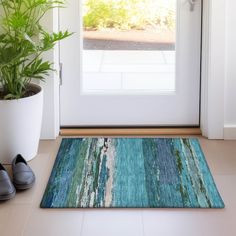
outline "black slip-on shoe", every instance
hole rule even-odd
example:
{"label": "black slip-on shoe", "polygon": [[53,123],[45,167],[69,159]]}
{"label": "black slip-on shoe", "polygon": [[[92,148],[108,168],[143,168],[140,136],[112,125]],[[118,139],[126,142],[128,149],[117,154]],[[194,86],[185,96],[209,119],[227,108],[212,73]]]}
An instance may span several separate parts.
{"label": "black slip-on shoe", "polygon": [[9,176],[5,168],[0,164],[0,200],[8,200],[14,197],[15,197],[16,191],[14,185],[13,185]]}
{"label": "black slip-on shoe", "polygon": [[32,170],[28,165],[24,158],[19,154],[13,159],[12,163],[13,181],[13,183],[16,189],[22,190],[31,188],[35,182],[35,176]]}

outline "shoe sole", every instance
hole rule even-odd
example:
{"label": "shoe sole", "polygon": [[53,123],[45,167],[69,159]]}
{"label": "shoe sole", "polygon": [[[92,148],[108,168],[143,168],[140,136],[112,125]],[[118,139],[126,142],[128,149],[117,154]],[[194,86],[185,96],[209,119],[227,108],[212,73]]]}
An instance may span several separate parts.
{"label": "shoe sole", "polygon": [[31,183],[26,185],[18,184],[17,184],[13,182],[14,185],[16,189],[21,190],[25,190],[30,188],[34,185],[35,181],[34,181]]}
{"label": "shoe sole", "polygon": [[0,196],[0,201],[10,200],[11,199],[15,197],[16,193],[16,191],[13,192],[9,194]]}

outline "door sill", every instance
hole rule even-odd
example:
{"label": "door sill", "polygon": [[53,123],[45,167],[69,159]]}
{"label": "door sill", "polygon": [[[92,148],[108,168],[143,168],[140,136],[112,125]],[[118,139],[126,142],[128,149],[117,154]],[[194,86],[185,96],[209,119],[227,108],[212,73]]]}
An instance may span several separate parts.
{"label": "door sill", "polygon": [[63,136],[147,136],[166,135],[201,135],[201,131],[200,128],[62,128],[60,131],[60,135]]}

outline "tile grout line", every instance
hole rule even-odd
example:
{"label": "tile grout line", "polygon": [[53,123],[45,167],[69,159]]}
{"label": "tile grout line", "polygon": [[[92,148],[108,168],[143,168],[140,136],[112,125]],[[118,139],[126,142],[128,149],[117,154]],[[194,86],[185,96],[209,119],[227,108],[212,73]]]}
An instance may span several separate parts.
{"label": "tile grout line", "polygon": [[[168,65],[171,63],[168,63],[164,60],[164,62],[142,62],[128,63],[124,64],[123,62],[121,63],[114,63],[116,62],[108,63],[104,63],[104,65],[109,66],[125,66],[123,65],[130,66],[134,66],[139,65],[137,66],[144,65],[150,65],[154,66],[159,65]],[[163,56],[162,55],[162,59],[165,59]]]}
{"label": "tile grout line", "polygon": [[119,90],[124,90],[123,85],[124,85],[123,81],[124,77],[124,73],[126,72],[121,72],[121,89]]}
{"label": "tile grout line", "polygon": [[33,209],[33,204],[34,203],[30,204],[30,209],[27,217],[26,218],[26,219],[22,228],[21,235],[22,236],[26,235],[25,234],[26,227],[28,222],[29,222],[30,216],[32,215]]}
{"label": "tile grout line", "polygon": [[[146,62],[146,59],[145,62],[141,61],[142,62],[128,63],[128,65],[140,65],[138,66],[143,65],[164,65],[168,64],[165,59],[166,58],[162,55],[164,55],[164,51],[162,50],[158,51],[159,54],[160,52],[161,57],[161,61],[157,62],[156,63],[156,59],[154,63],[152,59],[152,62]],[[114,65],[112,66],[116,65],[114,66],[120,66],[124,65],[123,62],[108,62],[110,61],[106,62],[105,61],[104,65],[109,66]],[[140,55],[137,56],[142,56],[143,54],[141,53],[144,53],[140,51]],[[133,61],[133,58],[132,58],[128,61]],[[110,51],[108,50],[104,50],[104,52]],[[129,53],[125,54],[128,55],[128,54]]]}
{"label": "tile grout line", "polygon": [[141,210],[142,226],[142,235],[145,236],[144,222],[143,210]]}
{"label": "tile grout line", "polygon": [[[98,74],[117,74],[123,73],[132,74],[172,74],[173,72],[166,71],[162,72],[145,72],[147,71],[141,72],[142,71],[136,72],[131,72],[125,71],[119,72],[115,71],[117,72],[102,72]],[[99,73],[97,72],[90,72],[88,73],[86,74],[97,74]]]}
{"label": "tile grout line", "polygon": [[102,73],[102,68],[104,63],[103,63],[105,55],[103,54],[105,54],[104,51],[105,50],[102,50],[101,61],[99,67],[99,73]]}
{"label": "tile grout line", "polygon": [[80,235],[78,236],[82,236],[83,235],[83,231],[84,225],[85,213],[83,209],[82,221],[81,226]]}
{"label": "tile grout line", "polygon": [[167,59],[164,52],[162,51],[161,50],[163,58],[165,62],[165,64],[169,65],[168,64]]}

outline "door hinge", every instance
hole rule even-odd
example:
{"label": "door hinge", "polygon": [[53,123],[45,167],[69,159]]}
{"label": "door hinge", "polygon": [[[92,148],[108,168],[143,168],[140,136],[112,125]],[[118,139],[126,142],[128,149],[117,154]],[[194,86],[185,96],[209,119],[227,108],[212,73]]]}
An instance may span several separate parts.
{"label": "door hinge", "polygon": [[61,63],[59,63],[59,75],[60,85],[62,85],[62,72],[63,64]]}

